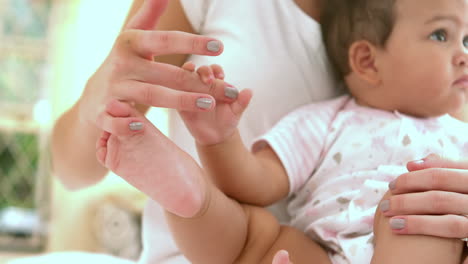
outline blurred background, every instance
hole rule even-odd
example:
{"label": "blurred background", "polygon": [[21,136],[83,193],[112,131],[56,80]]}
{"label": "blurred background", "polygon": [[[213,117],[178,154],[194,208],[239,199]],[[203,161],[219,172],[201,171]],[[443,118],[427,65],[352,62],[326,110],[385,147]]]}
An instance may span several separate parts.
{"label": "blurred background", "polygon": [[[56,180],[50,169],[49,138],[54,121],[78,99],[87,80],[105,58],[121,28],[132,0],[0,0],[0,263],[13,258],[38,254],[45,252],[77,251],[99,252],[136,260],[140,252],[140,227],[141,211],[146,198],[117,177],[110,175],[102,182],[91,188],[76,192],[68,192]],[[157,109],[149,113],[158,124],[167,124],[165,110]],[[166,133],[168,129],[163,125],[160,129]]]}

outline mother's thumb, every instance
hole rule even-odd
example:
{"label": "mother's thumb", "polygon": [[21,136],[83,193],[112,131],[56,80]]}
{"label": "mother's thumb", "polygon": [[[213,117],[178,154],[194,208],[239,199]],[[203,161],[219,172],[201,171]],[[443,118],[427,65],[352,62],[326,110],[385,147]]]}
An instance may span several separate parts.
{"label": "mother's thumb", "polygon": [[150,30],[154,29],[154,28],[162,14],[163,14],[170,0],[144,0],[139,9],[131,19],[130,19],[125,28],[128,29],[133,29]]}

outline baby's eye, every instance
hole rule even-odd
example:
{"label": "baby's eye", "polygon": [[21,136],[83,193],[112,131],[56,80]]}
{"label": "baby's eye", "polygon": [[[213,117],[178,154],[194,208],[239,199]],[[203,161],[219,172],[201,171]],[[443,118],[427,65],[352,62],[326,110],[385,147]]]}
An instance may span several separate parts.
{"label": "baby's eye", "polygon": [[447,40],[447,34],[445,30],[441,29],[439,29],[432,33],[431,34],[429,37],[432,41],[433,40],[441,42],[446,42]]}
{"label": "baby's eye", "polygon": [[468,36],[466,36],[465,38],[464,36],[463,43],[464,47],[468,48]]}

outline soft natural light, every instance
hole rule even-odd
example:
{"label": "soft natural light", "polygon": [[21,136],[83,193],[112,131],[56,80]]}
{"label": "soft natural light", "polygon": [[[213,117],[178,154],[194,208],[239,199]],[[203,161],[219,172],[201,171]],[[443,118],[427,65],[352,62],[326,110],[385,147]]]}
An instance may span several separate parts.
{"label": "soft natural light", "polygon": [[[51,80],[51,88],[52,116],[54,121],[75,103],[81,95],[89,77],[93,74],[109,54],[113,44],[121,29],[130,6],[133,0],[66,0],[64,1],[54,1],[55,11],[52,22],[53,30],[51,37],[50,62],[52,75]],[[51,251],[74,250],[92,251],[93,243],[82,243],[83,239],[87,239],[87,234],[83,234],[80,228],[70,229],[70,223],[89,215],[89,210],[86,206],[97,201],[108,201],[107,197],[118,189],[119,199],[129,201],[141,194],[119,177],[110,174],[104,180],[89,188],[74,192],[69,192],[58,181],[53,181],[53,189],[54,197],[59,197],[60,201],[55,203],[53,225],[51,226],[53,235],[48,238],[48,247]],[[151,112],[150,118],[163,133],[167,133],[167,116],[166,111],[158,109]],[[77,227],[88,228],[83,226],[87,223],[77,223]],[[70,146],[71,151],[74,146]],[[65,212],[61,214],[56,212]]]}
{"label": "soft natural light", "polygon": [[[56,118],[73,104],[79,98],[88,79],[95,71],[105,59],[109,53],[115,40],[121,29],[131,4],[132,0],[82,0],[64,4],[61,12],[58,12],[56,19],[56,27],[53,37],[53,41],[55,46],[52,50],[52,62],[54,69],[53,88],[54,86],[53,99],[53,116]],[[167,111],[163,109],[154,109],[150,112],[149,117],[158,127],[163,133],[167,134]]]}
{"label": "soft natural light", "polygon": [[46,100],[38,100],[34,106],[33,111],[33,118],[39,125],[44,126],[48,125],[50,123],[51,119],[51,109],[50,102]]}
{"label": "soft natural light", "polygon": [[109,52],[125,18],[131,2],[130,0],[102,0],[98,1],[88,0],[82,0],[65,3],[57,2],[54,27],[51,43],[55,46],[52,50],[52,66],[54,69],[53,85],[54,89],[53,95],[54,115],[58,115],[73,104],[80,96],[88,78],[102,62]]}

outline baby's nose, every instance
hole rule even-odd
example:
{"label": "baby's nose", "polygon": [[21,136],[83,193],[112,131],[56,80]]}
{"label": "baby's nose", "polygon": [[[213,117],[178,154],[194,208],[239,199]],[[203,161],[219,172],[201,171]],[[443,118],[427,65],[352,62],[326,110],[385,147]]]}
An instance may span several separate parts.
{"label": "baby's nose", "polygon": [[468,56],[467,52],[462,52],[458,54],[457,54],[454,59],[454,64],[457,66],[463,66],[461,67],[467,66],[468,60]]}

